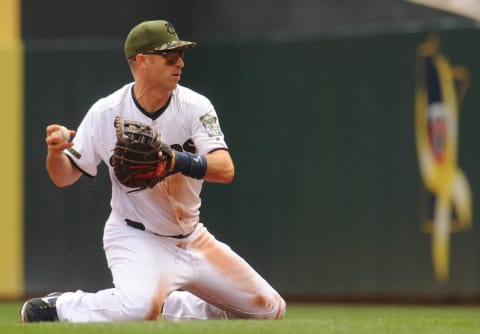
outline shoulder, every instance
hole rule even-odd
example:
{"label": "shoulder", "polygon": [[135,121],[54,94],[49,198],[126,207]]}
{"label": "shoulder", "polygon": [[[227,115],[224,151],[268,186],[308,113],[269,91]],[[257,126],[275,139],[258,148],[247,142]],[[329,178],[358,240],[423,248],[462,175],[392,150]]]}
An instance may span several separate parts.
{"label": "shoulder", "polygon": [[92,105],[84,117],[82,123],[85,123],[85,126],[91,130],[88,131],[96,131],[100,132],[104,131],[105,124],[113,124],[113,120],[116,115],[120,115],[126,113],[131,100],[131,89],[132,83],[129,83],[109,95],[99,99]]}
{"label": "shoulder", "polygon": [[211,109],[212,105],[211,101],[205,96],[189,88],[180,85],[179,84],[175,90],[174,89],[173,96],[178,102],[183,104],[189,107],[196,107],[200,109],[205,109],[203,108]]}
{"label": "shoulder", "polygon": [[131,96],[131,88],[134,83],[131,82],[118,89],[107,96],[99,99],[93,104],[91,108],[92,112],[100,112],[121,107],[122,104],[129,103]]}

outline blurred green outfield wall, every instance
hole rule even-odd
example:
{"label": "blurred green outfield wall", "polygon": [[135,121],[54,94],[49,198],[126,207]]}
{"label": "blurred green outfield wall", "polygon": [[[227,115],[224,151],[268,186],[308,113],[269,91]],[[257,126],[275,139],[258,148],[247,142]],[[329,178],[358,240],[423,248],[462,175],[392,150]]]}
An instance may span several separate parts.
{"label": "blurred green outfield wall", "polygon": [[[459,118],[459,165],[466,174],[473,191],[474,221],[471,231],[452,234],[450,280],[444,284],[436,283],[430,253],[431,236],[421,231],[424,201],[416,156],[414,124],[415,63],[417,46],[427,38],[425,33],[394,33],[371,36],[316,38],[283,41],[265,40],[246,42],[205,44],[187,53],[182,83],[208,96],[215,105],[236,166],[236,177],[231,185],[205,184],[201,219],[217,237],[231,245],[284,295],[293,297],[384,296],[480,296],[480,267],[479,222],[475,210],[480,203],[476,191],[480,182],[480,160],[477,156],[480,86],[478,31],[465,29],[439,32],[442,52],[455,64],[463,65],[470,71],[471,81]],[[112,286],[101,243],[103,224],[108,212],[110,189],[104,167],[96,179],[86,179],[67,189],[54,188],[45,171],[45,126],[53,122],[76,128],[91,103],[131,80],[123,55],[121,43],[111,42],[100,45],[52,44],[26,43],[25,106],[25,228],[25,293],[54,290],[94,290]]]}

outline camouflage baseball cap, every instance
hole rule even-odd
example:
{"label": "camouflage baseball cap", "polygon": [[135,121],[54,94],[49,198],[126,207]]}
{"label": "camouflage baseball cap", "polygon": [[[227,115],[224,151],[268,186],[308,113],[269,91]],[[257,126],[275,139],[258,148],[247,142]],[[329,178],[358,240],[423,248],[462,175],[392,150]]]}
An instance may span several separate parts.
{"label": "camouflage baseball cap", "polygon": [[148,51],[157,51],[181,48],[187,49],[198,45],[194,42],[179,40],[178,36],[172,24],[164,20],[155,20],[153,21],[144,21],[133,28],[129,33],[126,39],[124,49],[126,58],[134,57],[136,54]]}

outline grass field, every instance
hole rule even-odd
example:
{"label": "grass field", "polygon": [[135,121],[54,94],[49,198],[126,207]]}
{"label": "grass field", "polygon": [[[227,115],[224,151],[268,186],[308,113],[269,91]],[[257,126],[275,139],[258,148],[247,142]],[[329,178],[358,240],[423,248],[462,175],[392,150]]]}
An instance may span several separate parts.
{"label": "grass field", "polygon": [[277,321],[230,320],[218,321],[189,321],[178,323],[162,321],[126,323],[101,323],[79,324],[53,323],[20,324],[18,318],[19,303],[0,303],[0,334],[21,333],[63,334],[78,333],[84,334],[105,333],[111,334],[122,333],[164,333],[187,334],[206,333],[210,334],[223,333],[246,334],[250,333],[267,334],[335,333],[354,334],[391,334],[402,333],[417,334],[433,333],[437,334],[452,333],[480,333],[480,307],[463,306],[333,306],[289,305],[285,319]]}

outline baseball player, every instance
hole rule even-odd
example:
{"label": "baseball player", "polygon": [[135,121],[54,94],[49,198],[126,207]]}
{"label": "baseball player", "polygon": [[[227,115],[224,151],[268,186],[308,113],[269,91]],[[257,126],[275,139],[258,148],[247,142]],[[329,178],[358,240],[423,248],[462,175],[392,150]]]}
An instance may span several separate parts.
{"label": "baseball player", "polygon": [[[94,177],[97,173],[97,166],[103,161],[108,167],[112,185],[111,211],[104,228],[103,243],[109,268],[112,272],[114,287],[94,293],[81,291],[54,293],[44,297],[30,299],[23,306],[20,313],[22,322],[51,321],[79,322],[156,320],[161,316],[166,320],[247,318],[254,319],[279,319],[284,316],[286,305],[281,296],[243,259],[225,244],[215,239],[199,219],[200,197],[203,182],[229,183],[234,175],[234,167],[214,107],[207,98],[179,84],[184,66],[183,53],[197,43],[179,40],[172,23],[162,20],[142,22],[131,30],[125,41],[125,53],[134,81],[96,102],[89,110],[76,131],[69,130],[73,140],[64,140],[58,131],[61,125],[53,124],[46,127],[47,167],[50,178],[59,187],[71,186],[83,175]],[[116,138],[114,124],[116,117],[147,124],[161,134],[161,139],[173,149],[172,170],[176,171],[151,188],[132,192],[119,181],[109,163]]]}

